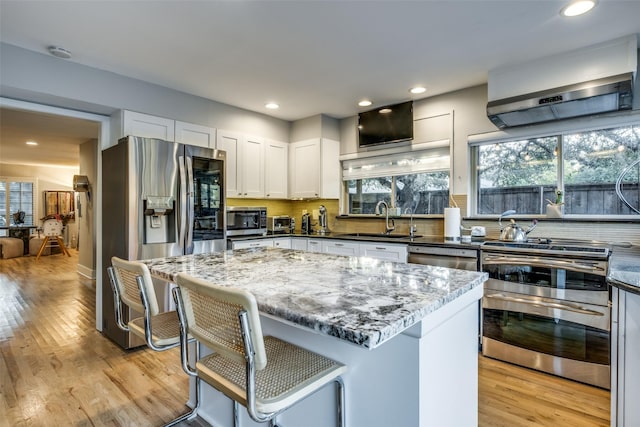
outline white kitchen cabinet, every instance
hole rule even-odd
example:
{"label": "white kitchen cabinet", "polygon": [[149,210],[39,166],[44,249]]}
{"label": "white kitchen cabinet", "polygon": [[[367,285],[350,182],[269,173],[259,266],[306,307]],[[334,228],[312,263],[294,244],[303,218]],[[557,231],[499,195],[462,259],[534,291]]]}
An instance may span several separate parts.
{"label": "white kitchen cabinet", "polygon": [[241,153],[242,153],[241,162],[243,197],[256,198],[260,198],[265,196],[265,155],[264,148],[265,144],[263,138],[246,136],[243,140]]}
{"label": "white kitchen cabinet", "polygon": [[277,198],[284,199],[288,197],[288,156],[289,144],[278,141],[267,140],[265,143],[265,196],[268,198]]}
{"label": "white kitchen cabinet", "polygon": [[129,135],[150,138],[155,138],[167,141],[175,141],[175,122],[174,120],[126,110],[122,110],[120,119],[121,129],[118,138]]}
{"label": "white kitchen cabinet", "polygon": [[215,129],[209,127],[141,113],[126,110],[122,110],[112,116],[112,134],[118,139],[127,135],[151,138],[209,148],[215,148]]}
{"label": "white kitchen cabinet", "polygon": [[639,362],[640,348],[640,295],[622,290],[616,287],[612,287],[612,317],[611,340],[611,427],[625,427],[640,426],[640,407],[637,403],[637,397],[640,393],[640,366]]}
{"label": "white kitchen cabinet", "polygon": [[179,143],[208,148],[215,148],[216,144],[215,138],[216,136],[216,130],[210,127],[179,121],[175,121],[175,142]]}
{"label": "white kitchen cabinet", "polygon": [[360,243],[360,250],[359,252],[360,256],[364,256],[395,262],[406,263],[408,254],[407,245],[401,244],[387,244],[370,242],[372,243]]}
{"label": "white kitchen cabinet", "polygon": [[339,198],[341,178],[340,173],[339,150],[340,142],[324,138],[316,138],[292,143],[289,147],[289,184],[291,198],[327,198],[335,199]]}
{"label": "white kitchen cabinet", "polygon": [[278,238],[273,238],[273,246],[276,247],[284,249],[291,249],[292,247],[292,239],[289,237],[276,237]]}
{"label": "white kitchen cabinet", "polygon": [[232,241],[232,250],[241,249],[251,248],[266,247],[274,247],[274,239],[266,238],[268,239],[260,239],[241,241]]}
{"label": "white kitchen cabinet", "polygon": [[313,238],[307,240],[307,251],[310,252],[322,252],[322,240],[320,239],[313,239]]}
{"label": "white kitchen cabinet", "polygon": [[228,198],[264,198],[264,139],[257,137],[251,137],[239,133],[221,130],[218,130],[216,138],[216,148],[227,152],[226,161],[226,193]]}
{"label": "white kitchen cabinet", "polygon": [[322,252],[324,253],[341,255],[352,256],[358,256],[360,252],[359,246],[358,242],[336,240],[332,239],[322,240]]}
{"label": "white kitchen cabinet", "polygon": [[238,165],[240,157],[240,149],[242,136],[238,133],[226,131],[218,130],[216,138],[216,148],[219,150],[224,150],[226,153],[226,160],[225,164],[226,170],[226,196],[232,198],[241,196],[240,183],[241,179]]}
{"label": "white kitchen cabinet", "polygon": [[321,141],[321,156],[320,197],[327,199],[338,199],[340,195],[342,181],[341,176],[341,167],[339,159],[340,151],[340,142],[324,138]]}
{"label": "white kitchen cabinet", "polygon": [[306,238],[292,237],[291,240],[291,248],[297,250],[307,251],[308,249],[308,243],[307,245],[308,239]]}

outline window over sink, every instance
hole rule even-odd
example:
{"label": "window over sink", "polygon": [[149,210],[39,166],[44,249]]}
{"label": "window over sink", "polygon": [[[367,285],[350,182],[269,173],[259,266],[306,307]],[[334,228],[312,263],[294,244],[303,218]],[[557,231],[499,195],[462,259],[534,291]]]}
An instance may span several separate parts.
{"label": "window over sink", "polygon": [[518,214],[533,215],[545,215],[548,203],[558,203],[565,216],[575,216],[622,217],[640,214],[640,122],[575,130],[529,138],[507,138],[470,143],[470,157],[473,171],[473,201],[476,215],[495,215],[514,208]]}
{"label": "window over sink", "polygon": [[375,213],[375,206],[380,201],[385,201],[388,206],[399,209],[400,214],[431,215],[442,215],[449,199],[449,178],[450,162],[449,147],[350,160],[342,161],[342,172],[344,184],[343,193],[347,215],[371,215]]}

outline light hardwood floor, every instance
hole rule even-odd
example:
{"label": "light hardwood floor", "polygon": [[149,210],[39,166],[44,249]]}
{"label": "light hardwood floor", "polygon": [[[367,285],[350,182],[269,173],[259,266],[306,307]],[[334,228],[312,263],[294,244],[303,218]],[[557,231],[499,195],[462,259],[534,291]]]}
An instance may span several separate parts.
{"label": "light hardwood floor", "polygon": [[[95,283],[76,274],[77,252],[71,249],[71,258],[59,254],[42,258],[26,257],[0,261],[0,426],[159,426],[186,411],[188,380],[180,366],[178,349],[158,353],[145,349],[125,352],[95,330]],[[479,426],[609,426],[609,392],[599,389],[479,356]]]}

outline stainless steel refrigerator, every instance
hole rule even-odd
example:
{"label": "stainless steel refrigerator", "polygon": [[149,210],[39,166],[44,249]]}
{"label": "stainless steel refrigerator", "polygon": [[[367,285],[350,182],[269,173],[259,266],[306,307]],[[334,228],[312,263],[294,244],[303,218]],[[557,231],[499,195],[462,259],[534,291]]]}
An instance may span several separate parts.
{"label": "stainless steel refrigerator", "polygon": [[[103,284],[102,288],[103,334],[125,348],[136,347],[145,343],[119,329],[115,322],[113,296],[106,270],[113,256],[131,260],[146,259],[196,253],[216,252],[226,249],[225,151],[217,150],[140,137],[129,136],[119,140],[118,144],[103,151],[102,162],[102,220],[102,234]],[[159,305],[165,309],[172,309],[172,301],[168,283],[153,279]],[[141,315],[129,312],[129,316]]]}

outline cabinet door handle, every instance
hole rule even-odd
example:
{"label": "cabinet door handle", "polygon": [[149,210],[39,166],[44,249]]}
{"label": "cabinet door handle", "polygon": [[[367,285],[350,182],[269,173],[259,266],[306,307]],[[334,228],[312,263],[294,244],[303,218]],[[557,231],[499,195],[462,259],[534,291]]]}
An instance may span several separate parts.
{"label": "cabinet door handle", "polygon": [[340,243],[335,243],[336,248],[337,247],[341,247],[345,245],[341,243]]}
{"label": "cabinet door handle", "polygon": [[375,249],[380,250],[386,250],[386,248],[384,247],[375,247]]}

